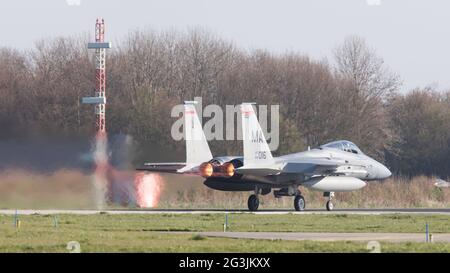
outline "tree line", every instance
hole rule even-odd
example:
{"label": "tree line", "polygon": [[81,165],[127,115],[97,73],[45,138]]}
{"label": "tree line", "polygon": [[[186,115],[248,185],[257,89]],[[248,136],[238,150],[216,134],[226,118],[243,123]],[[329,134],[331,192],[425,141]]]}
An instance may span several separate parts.
{"label": "tree line", "polygon": [[[111,134],[130,134],[140,148],[136,160],[143,160],[153,149],[182,155],[183,145],[170,139],[171,122],[170,113],[172,106],[202,96],[203,104],[236,105],[244,101],[280,105],[280,146],[275,155],[298,151],[338,139],[348,139],[357,144],[365,153],[387,163],[395,173],[409,176],[421,174],[448,176],[450,172],[450,101],[449,92],[441,92],[429,87],[416,89],[405,93],[399,92],[402,82],[398,74],[392,72],[382,59],[362,38],[355,36],[348,37],[335,49],[333,58],[317,60],[296,52],[277,54],[264,50],[246,50],[203,29],[192,29],[186,32],[141,30],[130,33],[107,54],[107,131]],[[93,134],[94,115],[92,107],[80,104],[80,98],[93,95],[95,70],[93,55],[86,47],[89,37],[79,36],[39,40],[32,49],[21,51],[10,48],[0,48],[0,139],[53,135],[87,137]],[[238,154],[241,150],[240,143],[211,141],[213,154]]]}

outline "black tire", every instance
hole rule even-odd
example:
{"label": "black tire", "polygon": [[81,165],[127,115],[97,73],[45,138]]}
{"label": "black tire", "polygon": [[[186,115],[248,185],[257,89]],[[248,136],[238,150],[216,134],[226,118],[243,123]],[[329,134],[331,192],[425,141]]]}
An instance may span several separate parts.
{"label": "black tire", "polygon": [[334,208],[334,203],[333,205],[332,201],[327,201],[326,206],[327,211],[332,211]]}
{"label": "black tire", "polygon": [[258,209],[259,205],[259,198],[255,195],[253,194],[249,196],[248,203],[248,209],[251,211],[256,211]]}
{"label": "black tire", "polygon": [[294,207],[296,211],[304,211],[306,206],[306,203],[304,197],[301,195],[296,195],[294,199]]}

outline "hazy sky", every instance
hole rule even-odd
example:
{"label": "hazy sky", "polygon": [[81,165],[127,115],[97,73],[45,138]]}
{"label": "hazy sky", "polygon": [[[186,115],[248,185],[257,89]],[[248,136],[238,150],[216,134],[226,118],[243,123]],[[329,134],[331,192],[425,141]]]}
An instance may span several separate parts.
{"label": "hazy sky", "polygon": [[202,26],[224,38],[234,41],[236,45],[247,49],[263,48],[276,52],[291,50],[298,51],[320,59],[331,56],[332,49],[348,35],[355,34],[362,36],[383,57],[390,68],[400,74],[404,82],[404,90],[419,86],[438,85],[439,89],[450,89],[450,1],[444,0],[254,0],[82,0],[80,5],[68,5],[69,2],[81,2],[78,0],[0,0],[0,46],[7,46],[25,49],[32,47],[35,40],[48,37],[77,34],[93,30],[96,17],[104,17],[107,24],[107,40],[116,41],[125,35],[129,30],[151,27],[157,29],[173,28],[183,30],[192,26]]}

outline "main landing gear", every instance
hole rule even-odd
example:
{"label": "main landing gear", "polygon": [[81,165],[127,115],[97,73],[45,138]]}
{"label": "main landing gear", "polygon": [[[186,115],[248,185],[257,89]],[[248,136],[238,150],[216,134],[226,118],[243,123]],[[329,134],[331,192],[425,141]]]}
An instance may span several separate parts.
{"label": "main landing gear", "polygon": [[[294,203],[294,207],[296,211],[301,211],[305,210],[305,205],[306,203],[304,198],[300,193],[296,195],[295,194]],[[257,194],[253,194],[249,196],[248,201],[248,208],[250,211],[254,211],[258,210],[259,204],[259,199]]]}
{"label": "main landing gear", "polygon": [[279,198],[283,196],[294,196],[294,207],[296,211],[301,211],[305,210],[306,204],[305,199],[302,195],[301,193],[296,186],[290,186],[292,187],[282,188],[279,190],[274,191],[274,194],[275,198]]}
{"label": "main landing gear", "polygon": [[259,199],[257,195],[255,194],[253,194],[249,196],[248,203],[248,209],[251,211],[256,211],[258,209],[259,205]]}
{"label": "main landing gear", "polygon": [[301,211],[305,210],[305,200],[303,196],[299,194],[300,195],[296,195],[294,199],[294,207],[296,211]]}
{"label": "main landing gear", "polygon": [[255,187],[255,189],[254,194],[250,195],[248,199],[248,209],[251,211],[255,211],[258,209],[259,205],[259,195],[266,195],[270,193],[271,192],[271,188],[265,188]]}
{"label": "main landing gear", "polygon": [[[274,191],[275,198],[279,198],[285,196],[294,196],[294,207],[296,211],[304,211],[306,207],[306,203],[305,199],[297,188],[291,187],[287,188],[283,188]],[[248,209],[251,211],[257,211],[259,207],[260,202],[259,201],[259,194],[266,194],[270,192],[270,189],[266,189],[262,192],[260,188],[255,188],[255,193],[249,196],[248,201]],[[334,192],[324,192],[324,196],[327,199],[326,206],[327,211],[331,211],[334,209],[334,205],[332,201],[335,195]]]}

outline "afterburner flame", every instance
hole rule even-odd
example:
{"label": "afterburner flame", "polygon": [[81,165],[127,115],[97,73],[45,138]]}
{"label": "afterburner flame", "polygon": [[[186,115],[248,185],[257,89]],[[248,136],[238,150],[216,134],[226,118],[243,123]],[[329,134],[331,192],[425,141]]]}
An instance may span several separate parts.
{"label": "afterburner flame", "polygon": [[225,177],[230,177],[234,176],[235,172],[235,169],[233,164],[231,163],[226,163],[222,165],[221,172]]}
{"label": "afterburner flame", "polygon": [[213,174],[213,167],[211,163],[207,162],[203,163],[202,163],[199,168],[199,171],[202,177],[207,178],[211,177]]}
{"label": "afterburner flame", "polygon": [[158,174],[153,174],[137,173],[135,176],[135,187],[136,191],[135,195],[136,201],[136,205],[142,208],[153,208],[157,206],[159,202],[163,188],[163,179]]}

